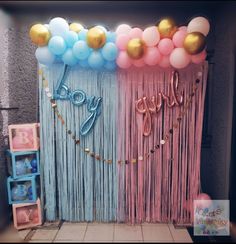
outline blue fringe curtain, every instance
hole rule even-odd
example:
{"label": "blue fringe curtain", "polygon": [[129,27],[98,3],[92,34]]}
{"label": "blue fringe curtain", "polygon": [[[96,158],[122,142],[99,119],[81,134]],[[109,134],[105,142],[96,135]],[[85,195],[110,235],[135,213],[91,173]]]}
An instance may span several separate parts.
{"label": "blue fringe curtain", "polygon": [[[58,109],[63,117],[67,126],[80,140],[80,145],[84,148],[88,148],[102,157],[106,159],[112,159],[113,163],[110,164],[105,162],[99,161],[89,156],[76,145],[70,136],[66,132],[65,128],[54,114],[50,101],[45,92],[43,86],[43,82],[41,78],[39,79],[40,109],[40,130],[41,136],[40,140],[41,146],[40,156],[41,168],[41,193],[42,207],[44,205],[45,219],[51,221],[58,219],[69,221],[96,221],[107,222],[116,220],[117,204],[117,166],[115,162],[117,161],[117,124],[116,126],[117,93],[116,72],[96,71],[75,67],[70,70],[66,80],[66,84],[72,91],[78,89],[83,90],[87,96],[103,97],[102,106],[102,111],[95,124],[88,135],[81,137],[79,134],[80,126],[83,122],[90,114],[87,110],[87,105],[76,106],[69,101],[57,100]],[[40,66],[47,80],[51,93],[55,87],[63,69],[63,64],[56,64],[50,67]]]}

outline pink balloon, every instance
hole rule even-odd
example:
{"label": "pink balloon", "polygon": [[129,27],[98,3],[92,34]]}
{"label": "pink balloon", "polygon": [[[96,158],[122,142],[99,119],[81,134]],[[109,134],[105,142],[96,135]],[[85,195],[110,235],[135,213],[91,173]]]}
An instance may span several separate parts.
{"label": "pink balloon", "polygon": [[134,65],[134,66],[138,67],[142,67],[146,64],[145,63],[143,58],[137,60],[133,60],[132,62]]}
{"label": "pink balloon", "polygon": [[118,26],[116,30],[116,34],[118,35],[123,34],[128,34],[131,30],[132,28],[128,25],[126,24],[122,24]]}
{"label": "pink balloon", "polygon": [[211,200],[210,196],[205,193],[201,193],[193,200],[199,200],[196,202],[196,206],[202,208],[207,208],[212,204],[212,200]]}
{"label": "pink balloon", "polygon": [[191,59],[193,63],[198,64],[204,61],[205,60],[207,55],[206,50],[203,50],[201,53],[194,55],[191,56]]}
{"label": "pink balloon", "polygon": [[117,36],[116,43],[117,47],[121,50],[126,50],[127,46],[127,45],[129,41],[130,40],[129,35],[125,34],[121,34]]}
{"label": "pink balloon", "polygon": [[191,56],[186,52],[184,48],[175,48],[170,55],[170,64],[175,68],[180,69],[184,68],[189,64],[191,60]]}
{"label": "pink balloon", "polygon": [[139,28],[135,27],[137,28],[132,28],[129,33],[129,35],[130,39],[137,38],[142,38],[142,35],[143,31]]}
{"label": "pink balloon", "polygon": [[146,44],[147,46],[151,47],[157,45],[160,39],[160,35],[156,26],[152,26],[147,28],[143,31],[142,38]]}
{"label": "pink balloon", "polygon": [[132,64],[132,61],[126,52],[127,51],[120,51],[116,60],[117,65],[121,68],[125,69],[129,68]]}
{"label": "pink balloon", "polygon": [[158,65],[163,68],[167,68],[171,66],[170,65],[169,55],[167,56],[162,56],[160,61]]}
{"label": "pink balloon", "polygon": [[149,66],[155,65],[159,63],[161,59],[161,55],[157,47],[148,47],[144,56],[144,62],[149,65],[151,65]]}
{"label": "pink balloon", "polygon": [[167,38],[165,38],[161,40],[160,41],[158,45],[158,48],[161,54],[164,55],[169,55],[172,51],[174,49],[174,45],[171,39]]}
{"label": "pink balloon", "polygon": [[184,40],[187,34],[187,31],[185,30],[180,30],[176,32],[173,36],[172,40],[176,48],[177,47],[183,47]]}
{"label": "pink balloon", "polygon": [[177,29],[179,30],[187,31],[187,26],[182,26]]}
{"label": "pink balloon", "polygon": [[207,19],[203,17],[197,17],[193,19],[189,22],[187,29],[188,34],[189,33],[194,32],[199,32],[206,36],[209,33],[210,27],[209,21]]}

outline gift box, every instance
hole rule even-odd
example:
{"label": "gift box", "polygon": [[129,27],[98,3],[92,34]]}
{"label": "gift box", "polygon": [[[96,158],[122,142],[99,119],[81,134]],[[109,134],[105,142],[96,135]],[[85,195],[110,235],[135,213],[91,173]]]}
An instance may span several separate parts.
{"label": "gift box", "polygon": [[18,152],[13,152],[7,149],[6,153],[8,166],[8,171],[10,175],[11,175],[13,179],[16,179],[27,176],[38,175],[40,174],[39,159],[39,151]]}
{"label": "gift box", "polygon": [[31,228],[42,224],[41,209],[40,199],[38,198],[36,202],[34,203],[14,204],[12,205],[13,211],[13,217],[14,227],[19,230],[22,229]]}
{"label": "gift box", "polygon": [[9,135],[9,139],[10,149],[12,152],[23,151],[37,151],[39,148],[39,123],[34,123],[30,124],[19,124],[9,125],[8,127]]}
{"label": "gift box", "polygon": [[31,203],[36,201],[39,194],[39,179],[35,178],[38,177],[34,175],[32,176],[24,177],[17,179],[13,179],[10,175],[7,179],[7,183],[8,199],[9,204],[22,203]]}

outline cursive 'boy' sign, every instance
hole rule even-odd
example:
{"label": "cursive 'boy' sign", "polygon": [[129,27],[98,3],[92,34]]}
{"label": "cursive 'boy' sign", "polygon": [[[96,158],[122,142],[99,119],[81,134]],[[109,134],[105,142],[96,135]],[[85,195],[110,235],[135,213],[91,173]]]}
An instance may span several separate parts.
{"label": "cursive 'boy' sign", "polygon": [[65,83],[65,79],[68,73],[69,67],[68,65],[65,65],[63,70],[62,75],[59,79],[55,90],[53,95],[53,99],[58,100],[67,100],[71,101],[74,105],[80,106],[84,104],[88,105],[87,106],[87,109],[90,114],[86,120],[81,124],[80,131],[80,135],[84,136],[84,135],[88,134],[91,129],[94,125],[98,116],[101,114],[101,108],[102,98],[100,97],[96,98],[95,96],[87,97],[84,91],[78,89],[74,91],[71,91]]}
{"label": "cursive 'boy' sign", "polygon": [[183,102],[183,90],[179,96],[178,93],[179,73],[176,71],[174,71],[171,78],[169,95],[165,95],[163,92],[159,92],[157,96],[153,96],[150,98],[145,97],[145,96],[135,101],[135,106],[138,113],[144,114],[143,129],[143,135],[145,136],[149,136],[151,132],[152,124],[151,112],[152,113],[158,113],[162,107],[162,106],[165,101],[168,107],[180,106]]}

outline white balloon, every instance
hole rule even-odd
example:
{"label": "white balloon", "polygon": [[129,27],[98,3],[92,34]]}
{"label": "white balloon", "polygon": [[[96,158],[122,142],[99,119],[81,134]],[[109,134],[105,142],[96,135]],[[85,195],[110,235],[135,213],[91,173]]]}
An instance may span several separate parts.
{"label": "white balloon", "polygon": [[42,47],[38,47],[35,52],[35,55],[39,63],[46,65],[50,65],[54,63],[55,59],[55,55],[50,52],[48,48],[48,46],[44,46]]}
{"label": "white balloon", "polygon": [[132,28],[128,25],[126,24],[122,24],[118,26],[115,32],[116,32],[117,35],[124,34],[128,34]]}
{"label": "white balloon", "polygon": [[95,27],[102,29],[106,34],[107,32],[106,28],[100,25],[98,25],[96,26]]}
{"label": "white balloon", "polygon": [[206,18],[202,17],[197,17],[193,19],[189,22],[189,23],[187,27],[187,31],[188,33],[195,32],[199,32],[206,36],[207,36],[208,32],[209,34],[210,26],[209,22]]}
{"label": "white balloon", "polygon": [[191,56],[186,52],[184,48],[175,48],[170,55],[170,64],[175,68],[180,69],[184,68],[189,64],[191,60]]}
{"label": "white balloon", "polygon": [[49,31],[49,24],[44,24],[44,25]]}
{"label": "white balloon", "polygon": [[53,18],[50,22],[49,25],[49,29],[53,37],[54,36],[60,36],[65,37],[66,34],[69,30],[69,26],[66,20],[60,17],[55,17],[57,18]]}

